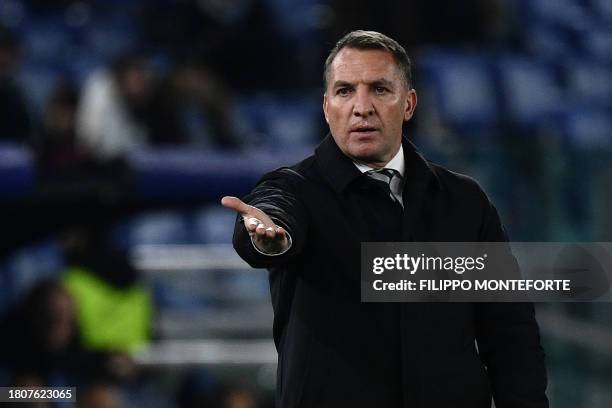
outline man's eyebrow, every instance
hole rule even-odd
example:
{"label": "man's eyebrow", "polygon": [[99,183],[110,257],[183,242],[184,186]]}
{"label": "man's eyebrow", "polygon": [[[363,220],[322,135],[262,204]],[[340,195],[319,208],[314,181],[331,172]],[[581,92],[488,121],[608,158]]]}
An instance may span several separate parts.
{"label": "man's eyebrow", "polygon": [[[387,79],[383,78],[379,78],[379,79],[374,80],[367,83],[369,86],[384,86],[389,88],[393,88],[393,82]],[[352,83],[344,80],[339,80],[335,82],[334,81],[332,88],[332,89],[336,89],[342,87],[352,87],[356,86]]]}
{"label": "man's eyebrow", "polygon": [[[372,81],[367,82],[368,85],[379,86],[384,86],[391,87],[393,86],[393,82],[389,80],[384,78],[380,78]],[[355,85],[352,83],[347,81],[341,80],[337,81],[333,83],[333,88],[344,87],[352,87]]]}
{"label": "man's eyebrow", "polygon": [[369,82],[370,85],[376,86],[380,86],[393,87],[393,82],[389,80],[382,78]]}
{"label": "man's eyebrow", "polygon": [[333,87],[333,88],[344,87],[351,87],[354,85],[351,83],[346,81],[341,80],[334,82]]}

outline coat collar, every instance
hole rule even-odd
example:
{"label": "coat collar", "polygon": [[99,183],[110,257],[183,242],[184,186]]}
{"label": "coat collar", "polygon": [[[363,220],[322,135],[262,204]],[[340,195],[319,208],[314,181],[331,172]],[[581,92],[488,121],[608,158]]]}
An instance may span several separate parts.
{"label": "coat collar", "polygon": [[[319,167],[322,171],[322,173],[334,190],[338,193],[342,193],[349,185],[362,176],[362,174],[353,163],[353,161],[342,152],[335,142],[331,134],[328,134],[315,150],[315,156]],[[408,194],[415,193],[417,189],[420,192],[431,180],[438,181],[428,162],[418,152],[413,144],[406,137],[402,137],[402,141],[405,163],[405,178],[404,198]]]}

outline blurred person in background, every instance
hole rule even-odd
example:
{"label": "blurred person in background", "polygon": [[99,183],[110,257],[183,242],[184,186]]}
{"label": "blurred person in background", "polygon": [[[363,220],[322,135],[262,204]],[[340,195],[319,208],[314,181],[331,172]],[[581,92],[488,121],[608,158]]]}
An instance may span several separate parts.
{"label": "blurred person in background", "polygon": [[77,391],[77,401],[76,408],[118,408],[122,407],[121,399],[117,387],[113,384],[105,382],[94,382],[81,387]]}
{"label": "blurred person in background", "polygon": [[78,104],[78,90],[70,84],[65,82],[60,82],[56,86],[49,99],[44,110],[41,127],[34,134],[32,142],[33,150],[42,174],[57,173],[67,171],[78,171],[82,164],[89,161],[89,157],[76,140],[76,112]]}
{"label": "blurred person in background", "polygon": [[64,377],[73,377],[84,367],[79,367],[79,357],[80,352],[75,323],[75,314],[73,300],[69,294],[58,282],[50,281],[36,284],[20,305],[15,308],[5,319],[2,323],[2,362],[10,369],[16,382],[39,382],[43,384],[54,383]]}
{"label": "blurred person in background", "polygon": [[314,155],[295,165],[266,174],[244,201],[234,197],[224,197],[221,204],[238,212],[233,241],[237,253],[254,268],[268,267],[274,314],[274,339],[278,352],[277,405],[281,407],[450,407],[490,408],[492,396],[498,408],[548,408],[545,361],[532,303],[362,303],[360,297],[361,242],[504,242],[508,240],[496,210],[476,181],[426,161],[402,133],[402,125],[413,117],[417,102],[409,59],[403,47],[394,40],[375,31],[354,31],[339,39],[325,62],[323,110],[331,132],[315,151]]}
{"label": "blurred person in background", "polygon": [[117,248],[111,238],[108,226],[99,226],[77,227],[65,232],[62,242],[67,260],[67,267],[63,272],[62,281],[76,304],[76,319],[83,347],[91,351],[112,353],[109,362],[118,373],[127,378],[136,373],[128,353],[140,347],[147,345],[151,337],[153,313],[151,296],[142,283],[139,275],[129,262],[128,251]]}
{"label": "blurred person in background", "polygon": [[231,388],[226,391],[223,400],[223,408],[258,408],[259,406],[257,399],[253,393],[247,390],[236,387],[237,388]]}
{"label": "blurred person in background", "polygon": [[4,241],[0,247],[0,253],[7,253],[26,243],[47,237],[63,230],[68,226],[115,219],[120,211],[124,208],[131,190],[131,172],[123,158],[99,157],[77,140],[76,129],[76,117],[79,100],[78,89],[70,82],[61,80],[57,82],[45,104],[41,121],[29,141],[33,156],[33,169],[35,173],[35,188],[31,198],[24,201],[6,202],[3,213],[5,225],[13,231],[12,239]]}
{"label": "blurred person in background", "polygon": [[117,381],[123,381],[122,372],[117,372],[112,355],[87,351],[83,348],[76,318],[77,312],[74,299],[59,281],[41,281],[33,287],[21,303],[11,310],[1,323],[2,332],[0,352],[0,365],[8,369],[12,384],[20,384],[34,386],[74,386],[95,378]]}
{"label": "blurred person in background", "polygon": [[177,403],[179,408],[259,408],[263,406],[258,400],[257,396],[250,390],[230,382],[222,382],[213,376],[207,370],[199,369],[191,372],[183,379],[179,387],[177,398]]}
{"label": "blurred person in background", "polygon": [[[52,196],[64,202],[72,200],[82,202],[110,203],[123,197],[128,190],[129,170],[123,158],[112,159],[98,155],[77,140],[76,128],[77,111],[79,104],[78,89],[68,82],[59,81],[46,102],[41,124],[32,137],[31,144],[36,162],[40,198]],[[88,214],[81,219],[86,220],[90,214]],[[82,211],[87,211],[84,205]]]}
{"label": "blurred person in background", "polygon": [[145,116],[151,84],[151,73],[144,58],[136,53],[126,53],[117,59],[110,69],[103,68],[93,72],[84,85],[77,113],[76,124],[77,138],[86,151],[94,156],[104,159],[114,159],[123,157],[128,153],[138,148],[146,146],[148,142],[148,137],[145,120]]}
{"label": "blurred person in background", "polygon": [[170,72],[157,81],[151,96],[146,119],[150,145],[188,145],[193,147],[235,149],[241,146],[231,121],[232,107],[231,96],[227,88],[212,72],[204,63],[186,60],[173,67]]}
{"label": "blurred person in background", "polygon": [[0,141],[8,141],[20,143],[26,143],[30,135],[32,125],[26,103],[22,93],[15,81],[15,76],[20,58],[20,51],[19,42],[15,34],[8,29],[0,25]]}

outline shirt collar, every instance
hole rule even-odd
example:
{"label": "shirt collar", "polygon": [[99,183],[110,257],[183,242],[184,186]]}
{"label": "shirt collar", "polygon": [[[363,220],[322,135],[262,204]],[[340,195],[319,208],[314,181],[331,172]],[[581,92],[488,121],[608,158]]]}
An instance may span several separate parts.
{"label": "shirt collar", "polygon": [[[399,149],[395,156],[383,167],[385,168],[392,169],[398,171],[403,178],[405,171],[405,161],[403,147],[401,144]],[[357,168],[363,173],[373,169],[373,168],[367,165],[357,162],[353,162]]]}

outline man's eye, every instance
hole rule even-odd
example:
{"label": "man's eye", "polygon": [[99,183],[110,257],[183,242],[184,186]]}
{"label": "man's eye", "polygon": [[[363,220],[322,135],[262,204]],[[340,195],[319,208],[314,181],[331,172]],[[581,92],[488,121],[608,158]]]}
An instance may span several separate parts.
{"label": "man's eye", "polygon": [[375,86],[375,92],[378,94],[383,94],[387,92],[387,90],[386,88],[381,86],[377,86],[376,88]]}
{"label": "man's eye", "polygon": [[339,88],[337,91],[337,95],[344,96],[348,95],[350,93],[350,89],[348,88]]}

